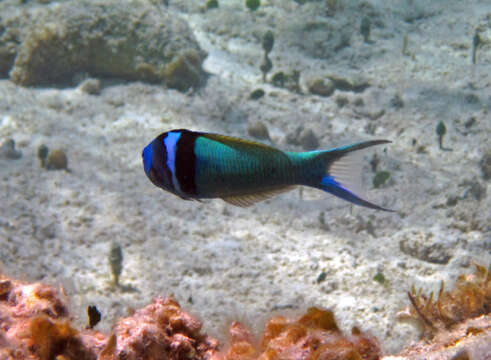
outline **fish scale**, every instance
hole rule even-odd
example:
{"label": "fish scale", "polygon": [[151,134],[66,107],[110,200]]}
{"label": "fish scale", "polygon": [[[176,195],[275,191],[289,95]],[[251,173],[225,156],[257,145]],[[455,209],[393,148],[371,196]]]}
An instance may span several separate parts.
{"label": "fish scale", "polygon": [[[195,143],[196,165],[195,179],[197,186],[197,194],[206,197],[214,197],[232,195],[240,193],[251,193],[280,186],[291,185],[295,184],[295,177],[292,171],[292,164],[289,158],[283,153],[279,151],[264,151],[259,147],[249,146],[246,151],[231,147],[207,138],[198,138]],[[256,174],[252,178],[250,174]]]}

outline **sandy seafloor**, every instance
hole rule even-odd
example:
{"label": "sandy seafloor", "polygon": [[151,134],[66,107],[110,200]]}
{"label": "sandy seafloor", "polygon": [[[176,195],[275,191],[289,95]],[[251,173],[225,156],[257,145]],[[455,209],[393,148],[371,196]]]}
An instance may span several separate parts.
{"label": "sandy seafloor", "polygon": [[[103,314],[101,328],[109,330],[115,317],[125,315],[129,308],[143,306],[154,296],[174,294],[183,307],[204,319],[205,329],[223,340],[225,327],[230,319],[243,319],[258,330],[271,313],[299,313],[313,304],[333,309],[342,328],[347,331],[355,324],[379,337],[387,354],[418,338],[416,327],[396,320],[396,312],[408,305],[406,293],[413,284],[428,291],[437,291],[443,279],[449,288],[458,274],[472,271],[472,260],[488,266],[491,262],[491,221],[489,181],[483,177],[480,162],[491,149],[491,46],[485,44],[478,52],[478,63],[471,65],[471,44],[476,24],[490,22],[483,38],[491,41],[490,1],[452,1],[416,2],[423,15],[408,23],[397,6],[370,0],[382,18],[383,27],[372,27],[371,44],[365,44],[354,22],[350,46],[327,58],[315,58],[299,45],[310,38],[295,31],[299,23],[330,18],[316,11],[317,1],[302,6],[286,1],[264,1],[258,13],[245,12],[241,1],[221,1],[219,9],[202,13],[202,1],[171,2],[168,11],[186,20],[208,56],[203,66],[211,75],[203,88],[186,94],[157,85],[102,79],[101,95],[90,95],[75,87],[23,88],[6,79],[0,80],[0,142],[12,137],[23,155],[19,160],[0,159],[0,250],[3,272],[22,278],[64,285],[78,320],[84,324],[86,305],[95,303]],[[368,198],[379,204],[397,210],[394,214],[352,206],[325,193],[310,189],[296,190],[248,208],[236,208],[219,200],[196,202],[182,200],[153,186],[142,171],[141,149],[160,132],[180,128],[223,133],[248,138],[247,125],[261,120],[270,129],[271,144],[285,150],[303,150],[285,140],[300,124],[313,130],[323,148],[374,138],[391,139],[393,143],[366,153],[365,180]],[[302,94],[263,83],[259,66],[262,55],[259,33],[271,28],[276,32],[272,71],[300,69]],[[363,75],[372,86],[360,93],[337,91],[329,97],[308,94],[308,80],[331,74],[342,76]],[[66,150],[71,172],[41,170],[36,149],[42,144]],[[120,242],[125,256],[121,283],[138,289],[133,292],[112,288],[108,257],[111,241]],[[369,162],[374,151],[380,159],[379,169],[392,173],[388,184],[374,190]],[[453,151],[439,150],[435,128],[441,119],[448,129],[443,144]],[[249,100],[249,94],[259,87],[267,93],[258,101]],[[401,54],[403,34],[408,34],[408,56]],[[390,104],[396,93],[405,102],[401,109]],[[383,286],[372,279],[380,271],[388,281]],[[335,98],[345,96],[350,103],[340,108]],[[365,105],[353,105],[361,97]],[[323,271],[326,279],[317,281]]]}

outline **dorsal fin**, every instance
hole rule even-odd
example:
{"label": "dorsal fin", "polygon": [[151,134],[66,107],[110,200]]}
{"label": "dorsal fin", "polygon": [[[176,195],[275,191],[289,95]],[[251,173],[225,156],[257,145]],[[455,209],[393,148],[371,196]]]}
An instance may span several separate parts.
{"label": "dorsal fin", "polygon": [[276,195],[293,190],[296,186],[285,186],[269,190],[245,195],[235,196],[221,197],[224,201],[230,204],[241,207],[247,207],[252,205],[258,202],[263,201]]}
{"label": "dorsal fin", "polygon": [[239,138],[217,134],[209,133],[198,133],[202,136],[211,140],[219,142],[225,145],[240,151],[252,152],[250,151],[259,150],[264,151],[270,153],[281,154],[285,154],[280,150],[276,149],[268,145],[253,141]]}

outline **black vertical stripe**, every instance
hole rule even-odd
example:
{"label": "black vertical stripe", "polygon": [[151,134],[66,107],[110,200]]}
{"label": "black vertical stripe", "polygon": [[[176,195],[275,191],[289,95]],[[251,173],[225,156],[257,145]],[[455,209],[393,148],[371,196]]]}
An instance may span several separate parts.
{"label": "black vertical stripe", "polygon": [[196,139],[199,135],[193,132],[186,130],[178,130],[182,133],[177,143],[175,163],[176,173],[176,177],[182,192],[187,195],[196,195],[197,193],[195,181],[195,173],[196,157],[194,149]]}
{"label": "black vertical stripe", "polygon": [[172,180],[172,174],[170,170],[167,165],[167,150],[164,143],[167,133],[162,133],[154,140],[153,147],[153,159],[152,161],[155,172],[156,179],[159,183],[158,187],[159,186],[167,190],[174,190],[174,186]]}

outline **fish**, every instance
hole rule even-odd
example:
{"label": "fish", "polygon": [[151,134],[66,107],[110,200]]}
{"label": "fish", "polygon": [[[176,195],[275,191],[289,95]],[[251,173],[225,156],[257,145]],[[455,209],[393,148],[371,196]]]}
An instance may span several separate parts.
{"label": "fish", "polygon": [[361,182],[361,167],[358,154],[364,149],[377,145],[390,143],[390,140],[371,140],[331,149],[302,152],[288,152],[260,143],[240,138],[212,133],[198,132],[185,129],[175,129],[160,134],[143,149],[142,156],[144,171],[151,182],[156,186],[187,200],[197,200],[219,198],[230,204],[241,207],[247,207],[281,193],[287,192],[300,185],[311,187],[322,190],[351,203],[373,209],[387,211],[391,210],[375,204],[363,198],[356,189]]}

